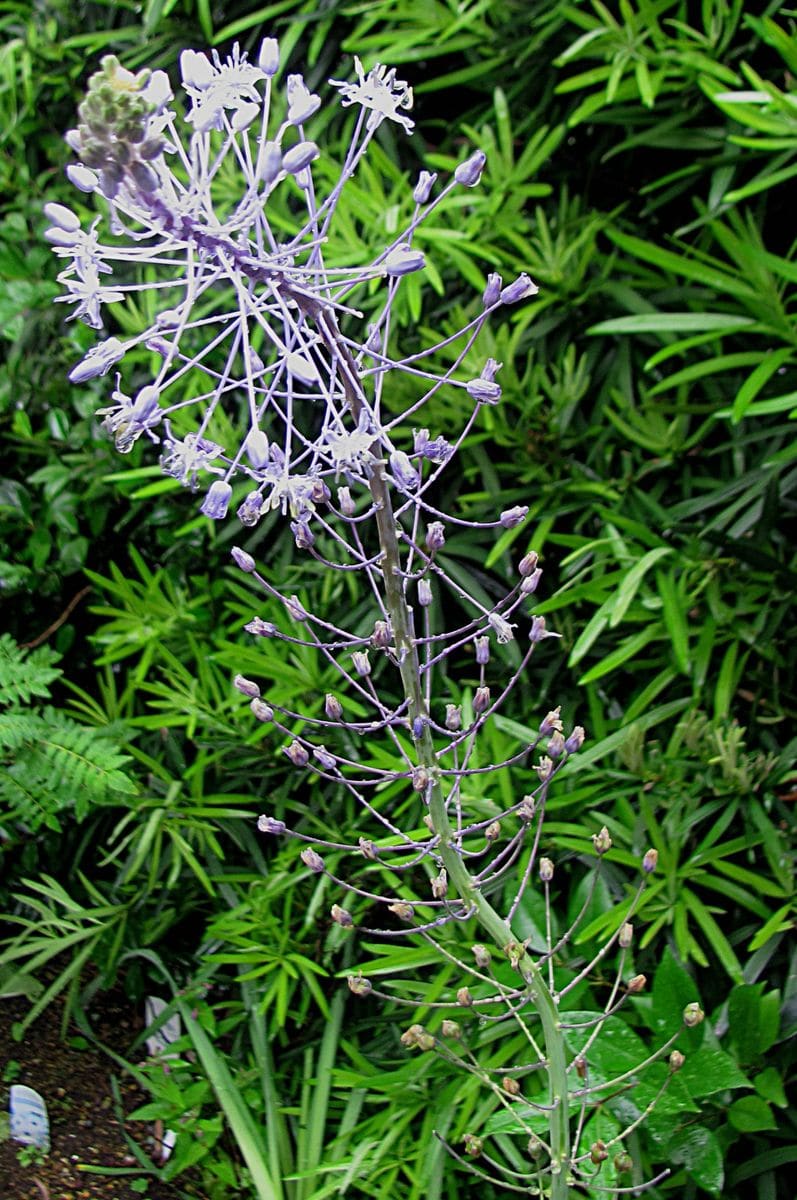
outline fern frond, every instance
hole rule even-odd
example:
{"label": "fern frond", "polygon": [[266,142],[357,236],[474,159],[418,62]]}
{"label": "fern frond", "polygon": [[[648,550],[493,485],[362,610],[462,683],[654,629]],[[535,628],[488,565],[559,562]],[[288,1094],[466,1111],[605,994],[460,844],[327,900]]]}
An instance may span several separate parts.
{"label": "fern frond", "polygon": [[33,697],[50,698],[49,685],[63,673],[52,665],[61,657],[46,645],[30,651],[20,648],[9,634],[0,634],[0,702],[8,705],[29,702]]}

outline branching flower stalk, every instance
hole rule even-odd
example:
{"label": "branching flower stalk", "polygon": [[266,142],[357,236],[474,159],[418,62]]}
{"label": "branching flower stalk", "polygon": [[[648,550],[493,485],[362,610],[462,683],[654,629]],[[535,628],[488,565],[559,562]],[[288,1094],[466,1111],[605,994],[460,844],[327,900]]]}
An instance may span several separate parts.
{"label": "branching flower stalk", "polygon": [[[269,619],[256,616],[245,626],[252,635],[314,649],[337,681],[318,715],[269,702],[256,682],[238,675],[234,684],[249,700],[253,715],[286,739],[281,750],[295,769],[347,789],[382,832],[355,844],[311,836],[266,813],[257,822],[261,832],[300,840],[302,864],[386,919],[363,929],[388,939],[421,938],[458,969],[463,980],[452,1000],[431,1003],[389,993],[396,1003],[469,1015],[488,1028],[504,1020],[522,1033],[533,1059],[489,1070],[463,1042],[460,1022],[443,1018],[440,1037],[413,1023],[400,1040],[419,1051],[435,1051],[485,1082],[527,1143],[528,1172],[500,1164],[473,1133],[453,1157],[506,1191],[561,1199],[599,1174],[610,1147],[617,1147],[616,1172],[630,1170],[622,1141],[640,1122],[581,1149],[589,1111],[609,1088],[633,1086],[636,1070],[590,1081],[590,1050],[622,1004],[644,987],[644,976],[623,977],[641,885],[609,940],[557,991],[555,965],[589,906],[591,891],[571,928],[555,938],[551,905],[552,860],[540,855],[546,797],[552,779],[585,739],[579,726],[565,734],[559,708],[549,712],[530,739],[498,763],[479,762],[479,736],[521,678],[537,646],[554,634],[532,613],[527,647],[494,696],[485,671],[494,648],[511,642],[542,575],[534,552],[523,555],[511,591],[491,607],[454,577],[441,554],[450,533],[479,523],[435,507],[440,476],[485,407],[500,401],[499,363],[490,358],[474,376],[471,364],[478,333],[491,315],[537,292],[524,273],[508,284],[491,273],[476,315],[408,355],[398,352],[401,281],[425,269],[424,223],[453,193],[479,185],[486,156],[476,149],[435,192],[437,176],[422,172],[404,209],[404,224],[386,241],[362,219],[355,240],[337,237],[335,217],[380,125],[389,120],[411,133],[412,90],[390,69],[355,64],[356,82],[331,81],[343,105],[355,111],[348,151],[338,169],[326,161],[305,128],[322,104],[297,74],[288,76],[283,97],[276,93],[279,46],[267,37],[253,63],[235,47],[229,59],[185,51],[181,57],[188,134],[178,126],[170,83],[164,72],[131,74],[110,55],[93,77],[69,142],[80,160],[67,169],[76,188],[109,208],[108,236],[102,241],[100,216],[85,231],[77,212],[48,204],[48,239],[65,263],[61,276],[76,316],[101,331],[105,306],[122,306],[121,328],[133,328],[130,306],[147,315],[146,327],[125,339],[108,335],[74,366],[69,378],[81,384],[121,366],[136,386],[123,385],[121,368],[102,422],[123,454],[141,439],[159,447],[162,470],[202,496],[200,511],[213,520],[225,519],[236,492],[238,520],[249,529],[274,510],[287,516],[297,548],[317,570],[335,569],[360,588],[350,627],[333,622],[262,575],[248,550],[233,550],[236,565],[259,582],[270,602]],[[569,1019],[561,1001],[612,953],[617,953],[616,977],[607,1002],[584,1021]],[[514,768],[535,783],[521,801],[472,812],[467,791],[484,777]],[[443,389],[455,390],[468,414],[453,442],[411,425]],[[400,885],[388,894],[339,878],[321,856],[325,850],[356,855]],[[543,947],[522,936],[519,921],[536,873],[543,890],[547,922]],[[464,615],[455,629],[436,632],[429,614],[443,588]],[[418,816],[407,829],[381,795],[397,785],[411,792]],[[526,520],[527,508],[506,508],[484,526],[512,530]],[[369,745],[380,735],[387,739],[393,764],[351,748],[354,737]],[[464,656],[479,682],[457,690],[447,671]],[[598,870],[612,843],[604,828],[592,838]],[[548,1085],[525,1100],[520,1081],[537,1071]],[[360,974],[348,981],[354,995],[381,994]],[[335,903],[331,918],[345,929],[356,924],[350,910]],[[485,939],[462,953],[475,922]],[[642,881],[656,867],[653,851],[642,862]],[[442,703],[435,689],[443,678],[451,698]],[[290,622],[289,631],[270,618],[281,610]],[[576,1053],[568,1040],[587,1031]]]}

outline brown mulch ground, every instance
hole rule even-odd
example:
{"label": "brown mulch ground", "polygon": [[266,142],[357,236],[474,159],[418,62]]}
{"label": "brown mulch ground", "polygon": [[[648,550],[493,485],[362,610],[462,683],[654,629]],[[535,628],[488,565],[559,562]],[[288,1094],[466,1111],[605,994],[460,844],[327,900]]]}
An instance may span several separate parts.
{"label": "brown mulch ground", "polygon": [[[19,1143],[0,1139],[0,1200],[177,1200],[178,1190],[142,1174],[122,1177],[95,1175],[80,1168],[84,1166],[119,1168],[136,1165],[115,1112],[110,1083],[112,1073],[119,1081],[125,1112],[130,1112],[148,1099],[110,1059],[90,1049],[80,1049],[61,1039],[61,1005],[54,1002],[17,1044],[11,1037],[11,1026],[24,1016],[29,1006],[25,999],[0,999],[0,1108],[8,1113],[9,1083],[25,1084],[39,1091],[47,1103],[50,1120],[51,1149],[41,1162],[24,1166],[18,1161]],[[98,999],[91,1009],[92,1026],[99,1040],[124,1056],[142,1024],[122,995],[106,995]],[[149,1152],[149,1131],[144,1123],[131,1122],[127,1131]],[[148,1187],[144,1192],[132,1190],[130,1183],[147,1179]]]}

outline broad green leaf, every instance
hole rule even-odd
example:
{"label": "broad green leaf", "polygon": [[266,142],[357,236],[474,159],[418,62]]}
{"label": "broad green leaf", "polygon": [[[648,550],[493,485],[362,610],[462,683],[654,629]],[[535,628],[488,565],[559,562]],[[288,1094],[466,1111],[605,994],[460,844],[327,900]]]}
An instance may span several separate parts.
{"label": "broad green leaf", "polygon": [[742,1132],[751,1133],[777,1129],[778,1125],[770,1106],[765,1100],[758,1096],[747,1096],[734,1101],[728,1109],[728,1119],[733,1126]]}
{"label": "broad green leaf", "polygon": [[703,1097],[725,1090],[751,1086],[750,1082],[730,1055],[719,1049],[705,1044],[692,1053],[687,1053],[678,1077],[685,1083],[692,1097]]}
{"label": "broad green leaf", "polygon": [[585,685],[605,676],[632,658],[642,650],[652,641],[660,638],[662,631],[660,623],[655,622],[626,640],[618,647],[580,677],[578,685]]}

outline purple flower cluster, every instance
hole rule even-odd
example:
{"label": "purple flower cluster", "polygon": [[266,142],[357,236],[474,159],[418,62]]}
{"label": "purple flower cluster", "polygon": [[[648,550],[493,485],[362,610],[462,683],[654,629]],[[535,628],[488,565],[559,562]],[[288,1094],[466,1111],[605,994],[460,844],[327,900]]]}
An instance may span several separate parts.
{"label": "purple flower cluster", "polygon": [[[169,80],[163,71],[130,73],[111,55],[91,79],[77,129],[66,138],[80,160],[68,168],[69,178],[85,196],[93,192],[110,213],[83,228],[76,214],[62,205],[47,205],[48,239],[65,264],[60,276],[75,316],[102,331],[106,308],[135,305],[150,316],[146,328],[125,338],[113,333],[91,349],[69,374],[75,384],[120,368],[109,405],[100,412],[121,453],[143,437],[159,447],[162,470],[203,494],[201,512],[216,520],[227,514],[238,479],[250,485],[237,510],[243,525],[254,525],[267,510],[279,509],[293,519],[297,545],[312,547],[314,513],[333,488],[366,482],[378,462],[385,461],[399,492],[423,495],[451,452],[444,440],[423,431],[407,446],[407,423],[443,385],[458,388],[473,408],[499,399],[498,364],[490,359],[478,379],[462,378],[462,364],[490,311],[537,291],[525,275],[506,287],[493,275],[482,311],[459,333],[406,358],[392,351],[391,310],[404,277],[425,269],[425,255],[417,246],[417,230],[452,190],[477,185],[486,162],[477,150],[436,190],[437,176],[422,171],[404,226],[364,262],[334,238],[335,217],[380,125],[391,120],[411,134],[412,89],[381,64],[366,72],[355,58],[356,82],[330,81],[340,103],[358,110],[344,162],[334,165],[323,156],[310,127],[323,102],[293,73],[278,92],[279,46],[266,37],[254,62],[236,46],[228,58],[186,50],[179,61],[187,109],[181,122]],[[402,413],[387,412],[382,398],[393,374],[410,377],[415,394]],[[136,387],[122,384],[122,359],[135,349]],[[156,365],[152,377],[141,382],[142,347],[152,351]]]}

